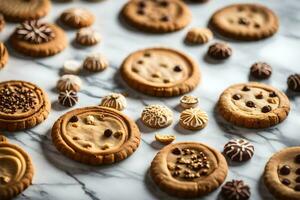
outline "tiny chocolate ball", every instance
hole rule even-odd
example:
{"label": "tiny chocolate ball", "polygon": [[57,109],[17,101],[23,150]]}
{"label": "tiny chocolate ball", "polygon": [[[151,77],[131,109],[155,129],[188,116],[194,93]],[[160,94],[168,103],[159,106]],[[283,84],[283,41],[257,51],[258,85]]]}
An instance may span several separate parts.
{"label": "tiny chocolate ball", "polygon": [[76,116],[74,116],[70,118],[69,122],[75,122],[79,121],[79,118]]}
{"label": "tiny chocolate ball", "polygon": [[295,162],[299,164],[300,164],[300,154],[298,154],[295,158]]}
{"label": "tiny chocolate ball", "polygon": [[297,184],[294,189],[296,191],[300,191],[300,184]]}
{"label": "tiny chocolate ball", "polygon": [[243,91],[250,91],[250,88],[248,86],[244,86],[242,90]]}
{"label": "tiny chocolate ball", "polygon": [[290,170],[291,171],[289,166],[287,165],[285,165],[281,167],[280,172],[281,175],[286,175],[290,174]]}
{"label": "tiny chocolate ball", "polygon": [[280,182],[283,182],[281,183],[287,186],[290,185],[291,182],[287,179],[284,179]]}
{"label": "tiny chocolate ball", "polygon": [[104,132],[104,136],[106,137],[110,137],[112,134],[113,133],[112,130],[108,129],[107,128]]}
{"label": "tiny chocolate ball", "polygon": [[272,69],[271,66],[266,63],[260,62],[256,63],[251,66],[250,72],[252,76],[258,79],[266,79],[270,77],[272,73]]}
{"label": "tiny chocolate ball", "polygon": [[264,94],[260,93],[255,96],[257,100],[258,99],[263,99],[263,95]]}
{"label": "tiny chocolate ball", "polygon": [[181,72],[182,70],[181,66],[177,65],[176,65],[173,70],[176,72]]}
{"label": "tiny chocolate ball", "polygon": [[235,94],[235,96],[234,94],[232,98],[235,100],[240,100],[242,96],[239,94]]}
{"label": "tiny chocolate ball", "polygon": [[274,91],[270,93],[269,96],[270,97],[277,97],[277,95]]}
{"label": "tiny chocolate ball", "polygon": [[178,148],[176,148],[172,150],[172,153],[176,155],[180,155],[181,154],[181,150]]}
{"label": "tiny chocolate ball", "polygon": [[246,104],[247,107],[254,108],[255,106],[254,102],[250,101],[247,101]]}
{"label": "tiny chocolate ball", "polygon": [[269,105],[262,107],[261,111],[264,113],[267,113],[271,111],[272,109],[273,108]]}
{"label": "tiny chocolate ball", "polygon": [[160,20],[165,22],[169,21],[169,17],[167,16],[163,16],[163,18],[162,16]]}
{"label": "tiny chocolate ball", "polygon": [[287,82],[289,89],[294,91],[296,92],[300,92],[300,74],[292,74],[294,75],[290,75],[288,78]]}

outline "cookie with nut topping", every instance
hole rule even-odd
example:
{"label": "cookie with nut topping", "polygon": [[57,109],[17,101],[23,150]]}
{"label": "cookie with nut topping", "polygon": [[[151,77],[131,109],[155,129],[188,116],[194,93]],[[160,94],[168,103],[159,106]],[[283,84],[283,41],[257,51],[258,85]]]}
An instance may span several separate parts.
{"label": "cookie with nut topping", "polygon": [[219,99],[218,106],[218,110],[221,116],[225,119],[231,123],[235,125],[240,126],[247,128],[267,128],[276,125],[285,120],[289,113],[290,109],[290,103],[288,97],[284,93],[273,87],[265,84],[254,82],[242,84],[237,84],[230,87],[224,91],[221,95]]}
{"label": "cookie with nut topping", "polygon": [[200,197],[212,192],[218,188],[224,181],[227,175],[228,167],[225,159],[222,154],[213,148],[201,143],[189,142],[182,142],[168,145],[158,152],[151,164],[150,170],[150,174],[153,180],[160,189],[173,196],[188,198]]}
{"label": "cookie with nut topping", "polygon": [[52,140],[57,149],[63,154],[74,160],[84,163],[92,165],[111,164],[125,159],[133,153],[138,148],[140,141],[140,132],[135,122],[123,114],[114,109],[98,106],[94,107],[86,107],[73,110],[65,114],[58,119],[53,126],[52,131]]}

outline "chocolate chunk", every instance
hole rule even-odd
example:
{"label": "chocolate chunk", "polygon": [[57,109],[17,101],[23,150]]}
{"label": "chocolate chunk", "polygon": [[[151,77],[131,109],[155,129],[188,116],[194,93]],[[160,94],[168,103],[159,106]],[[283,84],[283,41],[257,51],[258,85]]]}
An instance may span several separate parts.
{"label": "chocolate chunk", "polygon": [[140,15],[144,15],[145,13],[146,12],[142,9],[138,9],[137,13]]}
{"label": "chocolate chunk", "polygon": [[141,8],[145,8],[146,7],[146,3],[144,1],[140,1],[138,4],[139,7]]}
{"label": "chocolate chunk", "polygon": [[170,80],[168,79],[164,79],[163,82],[166,83],[170,83]]}
{"label": "chocolate chunk", "polygon": [[106,137],[110,137],[112,134],[113,133],[112,130],[108,129],[107,128],[104,132],[104,136]]}
{"label": "chocolate chunk", "polygon": [[247,101],[246,104],[247,107],[254,108],[255,107],[255,103],[252,101]]}
{"label": "chocolate chunk", "polygon": [[236,94],[231,97],[235,100],[239,100],[243,97],[239,94]]}
{"label": "chocolate chunk", "polygon": [[290,75],[288,78],[287,82],[289,89],[294,91],[296,92],[300,92],[300,74],[292,74],[294,75]]}
{"label": "chocolate chunk", "polygon": [[141,64],[145,63],[144,62],[143,60],[140,60],[136,63]]}
{"label": "chocolate chunk", "polygon": [[166,7],[170,4],[166,1],[162,1],[158,4],[163,7]]}
{"label": "chocolate chunk", "polygon": [[300,191],[300,184],[297,184],[294,189],[296,191]]}
{"label": "chocolate chunk", "polygon": [[176,155],[180,155],[181,154],[181,150],[178,148],[176,148],[172,150],[172,153]]}
{"label": "chocolate chunk", "polygon": [[269,96],[270,97],[277,97],[277,95],[274,91],[270,93]]}
{"label": "chocolate chunk", "polygon": [[229,58],[232,54],[232,50],[230,46],[228,44],[224,43],[216,43],[212,45],[211,45],[208,50],[207,54],[211,57],[218,60],[221,60]]}
{"label": "chocolate chunk", "polygon": [[239,24],[248,26],[250,23],[250,22],[247,18],[243,17],[240,17],[238,21]]}
{"label": "chocolate chunk", "polygon": [[261,111],[264,113],[267,113],[271,111],[272,109],[273,108],[269,105],[262,107]]}
{"label": "chocolate chunk", "polygon": [[291,171],[289,166],[287,165],[285,165],[281,167],[279,172],[280,172],[281,175],[286,175],[290,174]]}
{"label": "chocolate chunk", "polygon": [[299,176],[294,180],[298,183],[300,183],[300,176]]}
{"label": "chocolate chunk", "polygon": [[177,65],[172,69],[176,72],[181,72],[182,70],[181,66]]}
{"label": "chocolate chunk", "polygon": [[251,194],[249,186],[245,184],[244,183],[242,180],[233,180],[225,183],[225,184],[222,188],[221,192],[221,196],[225,199],[232,200],[247,200],[249,199]]}
{"label": "chocolate chunk", "polygon": [[151,57],[151,56],[150,52],[145,52],[144,55],[144,57]]}
{"label": "chocolate chunk", "polygon": [[300,164],[300,154],[298,154],[295,158],[295,163]]}
{"label": "chocolate chunk", "polygon": [[281,183],[287,186],[290,185],[291,181],[290,183],[290,180],[286,179],[284,179],[280,182],[283,182]]}
{"label": "chocolate chunk", "polygon": [[242,89],[242,91],[250,91],[250,88],[248,86],[244,86]]}
{"label": "chocolate chunk", "polygon": [[298,168],[295,173],[298,175],[300,175],[300,168]]}
{"label": "chocolate chunk", "polygon": [[251,67],[250,72],[252,76],[258,79],[266,79],[270,77],[272,73],[272,69],[271,66],[266,63],[262,62],[257,62],[259,63],[254,63]]}
{"label": "chocolate chunk", "polygon": [[160,20],[164,22],[165,22],[169,21],[169,17],[167,16],[163,16],[163,18],[162,16]]}
{"label": "chocolate chunk", "polygon": [[79,118],[76,116],[72,116],[69,121],[70,122],[74,123],[75,122],[79,121]]}
{"label": "chocolate chunk", "polygon": [[263,99],[264,96],[263,96],[262,92],[260,93],[255,96],[257,100],[258,99]]}

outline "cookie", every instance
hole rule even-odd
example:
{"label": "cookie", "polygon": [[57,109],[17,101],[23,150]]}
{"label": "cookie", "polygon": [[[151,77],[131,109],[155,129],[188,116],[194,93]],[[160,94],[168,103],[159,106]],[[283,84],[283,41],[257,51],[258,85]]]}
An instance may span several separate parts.
{"label": "cookie", "polygon": [[76,92],[72,90],[67,90],[60,92],[58,98],[58,102],[62,105],[66,107],[71,107],[75,105],[78,101],[78,97]]}
{"label": "cookie", "polygon": [[77,31],[76,36],[76,42],[81,45],[88,46],[90,46],[95,45],[101,41],[101,36],[98,32],[91,28],[81,28],[81,29]]}
{"label": "cookie", "polygon": [[94,22],[95,18],[93,14],[87,10],[83,8],[71,8],[66,10],[61,14],[60,19],[63,23],[74,28],[81,28],[91,26]]}
{"label": "cookie", "polygon": [[46,119],[49,113],[51,108],[51,104],[46,93],[42,89],[35,85],[31,83],[23,81],[12,80],[12,81],[1,82],[0,85],[0,129],[11,131],[15,131],[27,129],[31,128],[39,124]]}
{"label": "cookie", "polygon": [[288,88],[293,91],[298,92],[300,92],[300,74],[293,74],[289,76],[287,80]]}
{"label": "cookie", "polygon": [[263,177],[266,186],[271,194],[279,200],[296,200],[300,199],[300,147],[298,146],[296,147],[289,147],[282,150],[274,154],[267,163],[265,169]]}
{"label": "cookie", "polygon": [[186,109],[193,108],[197,107],[199,101],[198,98],[191,95],[185,95],[181,97],[180,100],[180,104],[182,108]]}
{"label": "cookie", "polygon": [[176,143],[168,145],[158,152],[151,164],[150,171],[150,175],[159,188],[169,194],[169,195],[186,198],[200,197],[208,194],[217,189],[224,181],[227,175],[228,167],[225,159],[222,154],[213,148],[201,143],[189,142],[184,142],[180,143]]}
{"label": "cookie", "polygon": [[47,15],[51,7],[51,1],[47,0],[29,0],[31,1],[23,0],[12,0],[6,1],[8,0],[3,0],[1,1],[0,2],[0,11],[4,16],[6,20],[17,22],[21,22],[27,20],[39,19]]}
{"label": "cookie", "polygon": [[173,114],[171,110],[167,107],[162,105],[150,105],[146,107],[145,107],[141,115],[141,121],[147,126],[153,128],[163,128],[168,126],[172,123],[173,119]]}
{"label": "cookie", "polygon": [[230,87],[223,92],[219,98],[218,107],[219,114],[225,119],[231,123],[238,126],[249,128],[267,128],[276,125],[285,120],[289,113],[290,109],[290,105],[288,97],[282,92],[273,87],[261,83],[251,82],[249,83],[241,84],[237,84]]}
{"label": "cookie", "polygon": [[208,42],[213,38],[213,34],[210,29],[206,28],[200,28],[196,27],[191,29],[190,29],[187,34],[185,40],[187,43],[194,44],[203,44]]}
{"label": "cookie", "polygon": [[210,22],[212,26],[216,31],[225,36],[231,38],[239,40],[258,40],[269,37],[276,33],[279,27],[279,22],[277,16],[271,10],[264,6],[257,4],[234,4],[219,10],[215,12],[211,18]]}
{"label": "cookie", "polygon": [[164,135],[157,133],[155,135],[155,140],[165,145],[167,145],[173,142],[176,138],[174,135]]}
{"label": "cookie", "polygon": [[81,71],[82,67],[82,63],[76,60],[66,60],[63,65],[63,72],[67,74],[77,74]]}
{"label": "cookie", "polygon": [[106,107],[112,108],[120,111],[124,110],[127,106],[127,102],[125,98],[122,94],[116,93],[111,93],[108,95],[103,97],[103,98],[100,105]]}
{"label": "cookie", "polygon": [[185,27],[191,20],[191,14],[188,8],[182,1],[178,0],[164,0],[160,1],[146,0],[132,0],[127,3],[123,8],[122,15],[126,21],[133,26],[143,31],[160,33],[177,31]]}
{"label": "cookie", "polygon": [[0,32],[3,30],[6,24],[4,17],[0,12]]}
{"label": "cookie", "polygon": [[58,91],[62,92],[68,90],[68,91],[72,90],[76,92],[80,91],[82,85],[82,81],[81,81],[80,77],[79,77],[75,75],[70,74],[66,74],[61,77],[60,78],[57,83],[56,87]]}
{"label": "cookie", "polygon": [[54,55],[60,52],[67,47],[67,40],[66,35],[62,29],[57,26],[53,24],[44,23],[40,21],[34,20],[30,21],[26,21],[17,27],[15,31],[11,36],[10,40],[14,49],[23,54],[28,56],[37,57],[45,57]]}
{"label": "cookie", "polygon": [[225,183],[223,187],[222,185],[221,196],[222,196],[224,200],[248,200],[250,197],[251,196],[250,187],[243,182],[245,181],[239,180],[233,180]]}
{"label": "cookie", "polygon": [[0,142],[0,161],[1,165],[0,172],[0,200],[8,200],[13,198],[28,188],[32,183],[34,172],[34,168],[31,160],[27,153],[17,146],[6,142]]}
{"label": "cookie", "polygon": [[259,62],[255,63],[251,66],[250,71],[251,76],[257,79],[266,79],[270,77],[272,73],[272,68],[269,64],[262,62]]}
{"label": "cookie", "polygon": [[73,110],[60,117],[55,123],[52,129],[52,140],[57,149],[65,155],[74,160],[84,163],[94,165],[107,164],[111,164],[125,159],[133,153],[138,148],[140,141],[140,133],[138,128],[134,121],[128,118],[128,117],[114,109],[99,106],[97,107],[87,107]]}
{"label": "cookie", "polygon": [[186,129],[193,130],[199,130],[205,128],[208,122],[208,118],[207,113],[198,108],[191,108],[185,110],[180,114],[180,118],[179,122],[182,127]]}
{"label": "cookie", "polygon": [[7,49],[3,43],[1,41],[0,43],[0,69],[4,68],[4,67],[6,64],[8,60],[9,56]]}
{"label": "cookie", "polygon": [[244,162],[249,160],[253,157],[254,153],[254,146],[248,141],[244,139],[233,139],[229,141],[224,147],[223,153],[232,161],[239,162]]}
{"label": "cookie", "polygon": [[0,132],[0,142],[7,142],[8,141],[6,137],[2,135],[1,134]]}
{"label": "cookie", "polygon": [[147,48],[149,49],[140,50],[129,55],[122,64],[120,71],[122,77],[128,85],[137,90],[146,94],[154,96],[176,96],[187,93],[194,89],[198,84],[200,80],[200,73],[198,64],[192,59],[183,53],[173,49],[165,48]]}
{"label": "cookie", "polygon": [[209,47],[207,54],[208,55],[212,58],[215,59],[219,60],[223,60],[229,58],[232,54],[232,50],[230,46],[226,43],[217,42],[210,46]]}
{"label": "cookie", "polygon": [[109,63],[106,57],[99,53],[93,53],[89,55],[85,58],[83,65],[83,68],[88,71],[95,72],[99,72],[105,70],[109,65]]}

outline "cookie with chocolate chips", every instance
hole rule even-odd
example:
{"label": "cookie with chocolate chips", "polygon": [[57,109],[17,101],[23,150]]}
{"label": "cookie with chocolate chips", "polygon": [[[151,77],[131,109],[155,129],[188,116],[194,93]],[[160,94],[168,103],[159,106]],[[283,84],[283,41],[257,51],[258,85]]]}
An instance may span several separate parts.
{"label": "cookie with chocolate chips", "polygon": [[188,198],[200,197],[208,194],[217,189],[224,181],[227,175],[228,167],[225,159],[222,154],[213,148],[201,143],[189,142],[183,142],[181,143],[175,143],[167,146],[160,150],[151,163],[150,172],[151,177],[160,189],[173,196]]}
{"label": "cookie with chocolate chips", "polygon": [[218,106],[218,110],[221,116],[232,124],[248,128],[267,128],[276,125],[285,120],[289,113],[290,109],[290,105],[288,97],[282,92],[273,87],[261,83],[252,82],[248,83],[242,84],[237,84],[230,87],[224,91],[221,95],[219,99]]}
{"label": "cookie with chocolate chips", "polygon": [[57,149],[63,154],[74,160],[84,163],[92,165],[111,164],[125,159],[133,153],[138,148],[140,141],[140,133],[138,128],[134,121],[129,118],[115,109],[99,106],[94,107],[86,107],[70,111],[59,118],[55,123],[52,129],[52,140]]}
{"label": "cookie with chocolate chips", "polygon": [[51,108],[51,104],[46,93],[42,89],[35,85],[31,83],[23,81],[7,81],[0,83],[0,129],[11,131],[23,130],[24,129],[32,128],[46,119],[49,113]]}
{"label": "cookie with chocolate chips", "polygon": [[288,147],[274,154],[270,159],[266,165],[264,173],[264,182],[266,186],[270,192],[276,199],[281,200],[300,200],[300,147]]}

